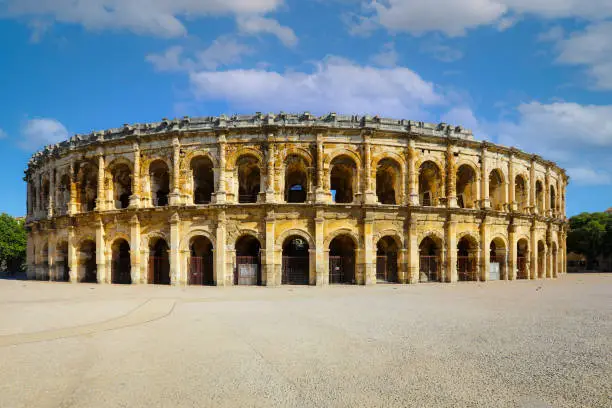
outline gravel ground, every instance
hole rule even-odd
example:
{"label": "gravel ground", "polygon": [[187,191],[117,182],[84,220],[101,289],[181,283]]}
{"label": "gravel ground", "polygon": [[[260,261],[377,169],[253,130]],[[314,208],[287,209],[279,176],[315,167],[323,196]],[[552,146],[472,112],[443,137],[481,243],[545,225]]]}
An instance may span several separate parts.
{"label": "gravel ground", "polygon": [[0,407],[244,407],[248,406],[351,407],[397,406],[435,407],[612,407],[612,274],[565,275],[557,280],[363,287],[195,288],[97,286],[0,280],[0,373]]}

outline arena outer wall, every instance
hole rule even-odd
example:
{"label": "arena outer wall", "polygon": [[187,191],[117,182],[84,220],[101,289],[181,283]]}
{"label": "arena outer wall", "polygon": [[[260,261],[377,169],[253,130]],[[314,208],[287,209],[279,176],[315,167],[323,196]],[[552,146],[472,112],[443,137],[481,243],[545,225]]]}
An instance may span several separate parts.
{"label": "arena outer wall", "polygon": [[24,175],[27,182],[27,272],[30,279],[109,283],[212,284],[216,285],[253,284],[276,286],[285,283],[324,285],[331,283],[375,284],[381,282],[414,283],[432,281],[553,278],[565,272],[566,240],[565,194],[568,178],[563,169],[540,157],[511,148],[475,140],[469,130],[447,125],[371,117],[299,114],[190,118],[135,125],[75,137],[34,154]]}

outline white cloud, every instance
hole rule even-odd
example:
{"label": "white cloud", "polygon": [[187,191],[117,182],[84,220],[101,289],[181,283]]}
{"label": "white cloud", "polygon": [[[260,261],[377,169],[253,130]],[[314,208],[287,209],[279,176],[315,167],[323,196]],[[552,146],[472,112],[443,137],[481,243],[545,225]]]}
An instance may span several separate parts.
{"label": "white cloud", "polygon": [[276,36],[285,46],[292,47],[296,45],[298,41],[297,37],[291,28],[283,26],[276,20],[259,16],[247,16],[245,17],[239,17],[237,21],[239,30],[240,32],[252,35],[256,35],[261,33],[270,34]]}
{"label": "white cloud", "polygon": [[392,67],[396,66],[399,56],[395,48],[395,44],[391,42],[384,45],[380,52],[370,57],[370,60],[375,64],[379,66],[386,67]]}
{"label": "white cloud", "polygon": [[559,55],[557,59],[559,63],[575,65],[584,65],[593,81],[593,87],[597,89],[606,90],[612,90],[612,21],[597,23],[590,25],[583,31],[573,33],[569,38],[562,40],[558,42]]}
{"label": "white cloud", "polygon": [[426,81],[410,69],[401,67],[391,68],[381,68],[358,65],[343,59],[331,57],[316,65],[314,72],[278,72],[253,69],[248,70],[208,71],[190,73],[190,79],[195,96],[202,99],[225,101],[230,107],[252,111],[309,111],[321,113],[328,111],[350,114],[364,113],[411,118],[421,118],[425,116],[424,107],[445,104],[444,96],[436,90],[434,84]]}
{"label": "white cloud", "polygon": [[432,42],[422,44],[421,49],[422,52],[429,54],[434,58],[442,62],[451,63],[449,62],[454,62],[463,58],[463,52],[456,48],[446,45],[438,43]]}
{"label": "white cloud", "polygon": [[608,0],[464,0],[432,0],[426,1],[404,0],[394,0],[378,1],[372,0],[361,15],[351,18],[350,29],[360,31],[365,26],[369,32],[373,26],[378,25],[392,31],[406,31],[416,35],[431,31],[438,31],[450,36],[460,36],[465,34],[467,30],[483,26],[495,25],[501,31],[511,26],[523,15],[530,15],[547,19],[569,18],[574,17],[594,21],[601,20],[612,16],[612,2]]}
{"label": "white cloud", "polygon": [[68,139],[69,135],[68,131],[64,125],[55,119],[47,118],[36,118],[26,121],[21,129],[21,137],[18,143],[19,146],[27,150],[34,150],[39,149],[46,145],[58,143],[59,142]]}
{"label": "white cloud", "polygon": [[605,184],[612,173],[610,150],[612,146],[612,105],[583,105],[567,102],[559,102],[547,104],[533,102],[519,105],[517,109],[517,120],[503,122],[497,125],[495,130],[499,136],[497,142],[509,146],[515,146],[524,150],[540,154],[545,158],[555,160],[572,171],[576,183]]}
{"label": "white cloud", "polygon": [[150,54],[146,56],[146,60],[152,64],[157,71],[190,71],[203,69],[210,70],[214,70],[221,66],[227,65],[240,62],[243,56],[252,53],[249,47],[236,41],[235,39],[228,37],[220,37],[212,42],[210,46],[204,50],[195,53],[193,58],[186,57],[184,48],[180,46],[173,46],[169,48],[164,52],[160,54]]}
{"label": "white cloud", "polygon": [[182,20],[186,18],[192,19],[205,16],[266,14],[275,10],[282,4],[284,0],[89,0],[85,1],[65,0],[5,0],[0,3],[0,16],[21,17],[36,19],[45,18],[55,22],[79,24],[90,30],[117,29],[129,30],[136,33],[164,37],[176,37],[185,35],[187,30]]}
{"label": "white cloud", "polygon": [[564,35],[564,31],[562,27],[560,26],[553,26],[548,30],[539,34],[538,37],[538,41],[545,42],[555,42],[560,40],[563,39]]}

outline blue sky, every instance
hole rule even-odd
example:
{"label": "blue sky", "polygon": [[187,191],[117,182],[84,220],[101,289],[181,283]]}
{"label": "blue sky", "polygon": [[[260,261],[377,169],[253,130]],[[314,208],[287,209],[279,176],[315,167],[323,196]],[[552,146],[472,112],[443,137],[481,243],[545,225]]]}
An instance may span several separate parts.
{"label": "blue sky", "polygon": [[0,0],[0,145],[3,198],[0,211],[22,216],[25,211],[25,184],[22,179],[27,160],[35,150],[78,133],[170,117],[262,112],[299,111],[381,115],[417,120],[458,124],[471,128],[477,138],[518,147],[558,162],[572,176],[567,196],[568,214],[604,210],[612,205],[612,1],[606,0],[365,0]]}

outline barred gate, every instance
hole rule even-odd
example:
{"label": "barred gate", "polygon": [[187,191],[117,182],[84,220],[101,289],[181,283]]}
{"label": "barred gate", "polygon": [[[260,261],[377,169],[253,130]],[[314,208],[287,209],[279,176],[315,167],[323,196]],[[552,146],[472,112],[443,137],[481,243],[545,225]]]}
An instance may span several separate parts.
{"label": "barred gate", "polygon": [[525,257],[517,257],[517,274],[516,279],[528,279],[527,262],[527,258]]}
{"label": "barred gate", "polygon": [[384,282],[397,282],[397,254],[393,253],[389,253],[385,255],[378,255],[376,258],[376,275],[377,281]]}
{"label": "barred gate", "polygon": [[170,284],[169,263],[169,257],[159,257],[149,256],[149,282],[155,284],[159,284],[166,285]]}
{"label": "barred gate", "polygon": [[477,269],[476,259],[468,256],[457,256],[457,265],[458,281],[479,281],[480,279]]}
{"label": "barred gate", "polygon": [[440,264],[439,260],[437,256],[420,256],[419,269],[419,281],[422,282],[440,281],[441,274],[440,273]]}
{"label": "barred gate", "polygon": [[114,260],[112,266],[112,283],[117,284],[132,284],[131,273],[131,261],[129,257],[125,258],[120,257]]}
{"label": "barred gate", "polygon": [[260,262],[259,257],[251,256],[236,256],[236,268],[234,274],[234,285],[257,285],[261,284],[260,273]]}
{"label": "barred gate", "polygon": [[335,284],[348,283],[354,283],[354,262],[352,257],[333,256],[329,256],[329,283]]}
{"label": "barred gate", "polygon": [[309,256],[282,256],[282,284],[297,285],[309,285]]}
{"label": "barred gate", "polygon": [[507,279],[506,266],[506,257],[502,255],[498,255],[496,256],[491,256],[490,259],[491,268],[490,273],[490,280],[496,280],[492,275],[491,271],[493,271],[493,265],[496,264],[498,265],[498,275],[497,279]]}
{"label": "barred gate", "polygon": [[213,266],[213,255],[202,257],[190,257],[189,266],[190,270],[189,285],[214,285]]}

